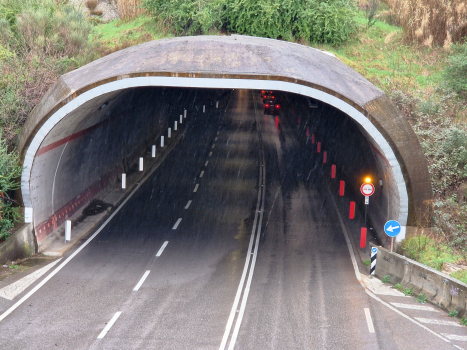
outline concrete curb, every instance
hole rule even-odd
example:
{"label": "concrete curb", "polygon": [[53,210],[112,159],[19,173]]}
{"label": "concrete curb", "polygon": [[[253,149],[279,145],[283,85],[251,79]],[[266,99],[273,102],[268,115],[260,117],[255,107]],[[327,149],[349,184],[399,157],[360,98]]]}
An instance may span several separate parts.
{"label": "concrete curb", "polygon": [[413,287],[414,294],[424,293],[430,301],[449,311],[453,309],[457,310],[460,317],[465,316],[466,312],[467,285],[455,279],[448,275],[396,253],[392,253],[386,249],[372,244],[370,245],[378,248],[376,268],[376,274],[380,279],[389,274],[392,283],[400,283],[406,287]]}

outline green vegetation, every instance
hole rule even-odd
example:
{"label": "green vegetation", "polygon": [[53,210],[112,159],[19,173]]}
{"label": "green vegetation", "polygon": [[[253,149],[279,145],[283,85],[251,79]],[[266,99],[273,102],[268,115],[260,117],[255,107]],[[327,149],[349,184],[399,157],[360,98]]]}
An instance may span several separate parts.
{"label": "green vegetation", "polygon": [[427,298],[425,294],[424,293],[420,293],[416,299],[416,301],[422,303],[422,304],[426,303],[428,299]]}
{"label": "green vegetation", "polygon": [[446,68],[444,76],[448,85],[453,91],[467,95],[467,43],[461,45],[454,45],[453,48],[452,53],[449,58],[449,63]]}
{"label": "green vegetation", "polygon": [[365,264],[363,265],[369,266],[371,264],[371,260],[369,259],[367,261],[366,259],[363,263]]}
{"label": "green vegetation", "polygon": [[390,275],[385,275],[381,280],[382,283],[390,283]]}
{"label": "green vegetation", "polygon": [[402,291],[404,287],[399,283],[398,283],[394,285],[394,288],[400,291]]}
{"label": "green vegetation", "polygon": [[467,326],[467,318],[461,318],[460,321],[461,324],[465,326]]}
{"label": "green vegetation", "polygon": [[458,311],[454,309],[452,309],[448,314],[448,316],[456,318],[458,315]]}
{"label": "green vegetation", "polygon": [[411,288],[405,288],[401,291],[407,296],[411,296],[414,295],[413,291],[413,287],[409,287]]}
{"label": "green vegetation", "polygon": [[301,40],[312,43],[324,43],[339,44],[345,42],[356,30],[355,14],[356,8],[352,0],[294,0],[200,0],[191,2],[183,0],[144,0],[144,7],[156,18],[178,35],[186,35],[209,34],[214,32],[223,31],[240,34],[288,40]]}

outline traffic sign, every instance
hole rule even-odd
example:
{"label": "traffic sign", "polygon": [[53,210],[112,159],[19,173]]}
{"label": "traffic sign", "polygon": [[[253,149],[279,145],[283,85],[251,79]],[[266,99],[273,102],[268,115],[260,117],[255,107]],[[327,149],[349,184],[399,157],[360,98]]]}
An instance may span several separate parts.
{"label": "traffic sign", "polygon": [[384,230],[387,235],[391,237],[395,237],[396,236],[400,233],[401,229],[401,226],[399,222],[394,220],[390,220],[389,222],[388,220],[384,226]]}
{"label": "traffic sign", "polygon": [[373,184],[369,183],[366,183],[362,184],[360,189],[361,193],[365,196],[370,196],[375,192],[375,188]]}

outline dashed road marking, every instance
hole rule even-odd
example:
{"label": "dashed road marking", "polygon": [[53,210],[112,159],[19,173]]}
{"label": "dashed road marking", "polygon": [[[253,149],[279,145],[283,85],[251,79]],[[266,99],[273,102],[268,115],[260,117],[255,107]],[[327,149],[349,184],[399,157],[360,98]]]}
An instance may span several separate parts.
{"label": "dashed road marking", "polygon": [[463,341],[467,341],[467,336],[456,335],[452,334],[441,333],[442,335],[451,340]]}
{"label": "dashed road marking", "polygon": [[200,184],[196,184],[194,189],[193,192],[197,192],[199,185]]}
{"label": "dashed road marking", "polygon": [[213,144],[212,147],[213,150],[215,148],[215,144]]}
{"label": "dashed road marking", "polygon": [[403,308],[408,309],[419,310],[428,311],[437,312],[439,311],[433,308],[433,307],[421,305],[415,305],[399,303],[394,302],[390,302],[390,304],[398,308]]}
{"label": "dashed road marking", "polygon": [[214,141],[217,141],[218,139],[218,137],[216,137]]}
{"label": "dashed road marking", "polygon": [[179,218],[174,225],[172,229],[175,230],[177,229],[179,225],[182,220],[182,218]]}
{"label": "dashed road marking", "polygon": [[205,167],[208,166],[209,162],[210,161],[206,161],[205,163]]}
{"label": "dashed road marking", "polygon": [[114,315],[110,321],[98,336],[97,339],[101,339],[105,337],[105,336],[120,316],[122,314],[121,310]]}
{"label": "dashed road marking", "polygon": [[212,152],[210,152],[209,155],[210,158],[212,156]]}
{"label": "dashed road marking", "polygon": [[413,317],[417,320],[422,323],[428,324],[441,325],[452,326],[461,327],[463,326],[458,323],[453,321],[440,320],[434,319],[425,318],[415,317]]}
{"label": "dashed road marking", "polygon": [[203,170],[200,174],[200,178],[202,178],[204,174],[204,172]]}
{"label": "dashed road marking", "polygon": [[370,311],[368,308],[364,308],[364,311],[368,327],[370,333],[375,333],[375,331],[371,316]]}
{"label": "dashed road marking", "polygon": [[144,274],[140,280],[134,288],[133,291],[138,291],[140,287],[141,287],[145,280],[148,276],[150,272],[150,270],[147,270]]}
{"label": "dashed road marking", "polygon": [[156,255],[156,257],[160,257],[162,253],[168,244],[170,242],[166,241],[165,241],[159,250]]}
{"label": "dashed road marking", "polygon": [[190,206],[192,202],[192,200],[189,200],[186,205],[185,208],[186,209],[188,209]]}

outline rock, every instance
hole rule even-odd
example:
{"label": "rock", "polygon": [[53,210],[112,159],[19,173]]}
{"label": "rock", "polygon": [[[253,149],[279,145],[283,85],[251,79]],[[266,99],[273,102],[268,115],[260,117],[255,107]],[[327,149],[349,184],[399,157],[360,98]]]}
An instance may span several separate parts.
{"label": "rock", "polygon": [[453,263],[445,262],[444,262],[442,266],[442,268],[441,272],[450,275],[455,272],[463,270],[467,270],[467,266],[454,264]]}

